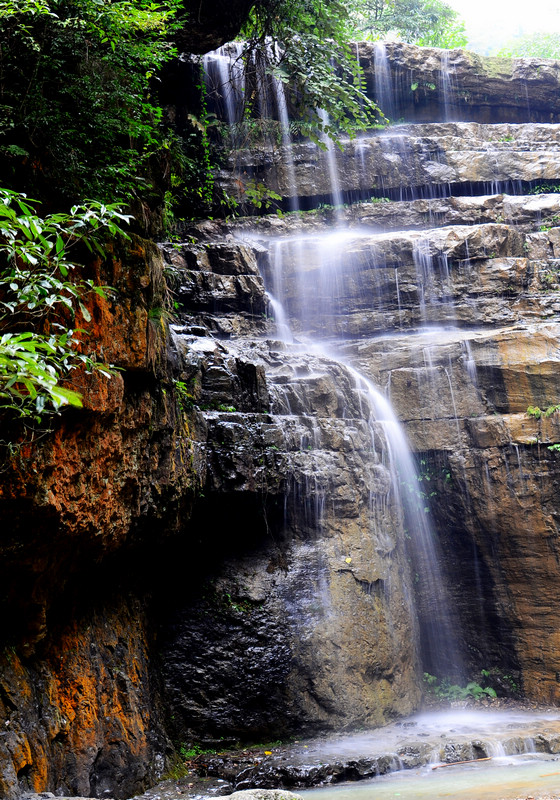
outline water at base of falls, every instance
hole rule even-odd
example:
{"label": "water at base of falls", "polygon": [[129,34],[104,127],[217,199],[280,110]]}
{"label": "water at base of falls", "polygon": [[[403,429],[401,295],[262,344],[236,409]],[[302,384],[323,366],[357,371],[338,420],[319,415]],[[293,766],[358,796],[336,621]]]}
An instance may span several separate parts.
{"label": "water at base of falls", "polygon": [[557,757],[540,754],[525,755],[499,758],[488,762],[436,769],[429,767],[411,772],[396,772],[364,783],[300,792],[306,800],[411,800],[436,800],[440,798],[451,798],[455,800],[512,800],[523,797],[533,797],[554,792],[554,797],[558,797],[560,778],[560,764]]}
{"label": "water at base of falls", "polygon": [[[454,800],[505,800],[560,791],[560,756],[554,753],[560,732],[560,713],[553,711],[537,713],[523,710],[488,710],[454,709],[449,711],[425,712],[377,731],[346,737],[335,737],[307,750],[310,762],[319,754],[323,760],[369,757],[381,751],[389,755],[393,752],[395,759],[423,748],[430,754],[415,768],[403,763],[388,774],[361,782],[303,792],[303,796],[309,800],[417,800],[450,797]],[[470,755],[479,762],[460,764],[455,762],[468,760]]]}

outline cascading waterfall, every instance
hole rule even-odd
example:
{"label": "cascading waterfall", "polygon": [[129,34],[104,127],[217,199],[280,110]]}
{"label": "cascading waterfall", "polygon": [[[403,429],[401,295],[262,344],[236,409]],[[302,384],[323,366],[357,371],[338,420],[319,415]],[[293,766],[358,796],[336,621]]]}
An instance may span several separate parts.
{"label": "cascading waterfall", "polygon": [[272,85],[276,103],[281,130],[284,160],[288,178],[287,182],[289,190],[289,209],[293,212],[299,209],[298,195],[293,153],[293,145],[290,130],[290,125],[285,87],[279,78],[273,77]]}
{"label": "cascading waterfall", "polygon": [[[356,390],[364,399],[373,438],[380,426],[384,432],[386,465],[391,475],[391,490],[401,515],[400,523],[409,543],[409,552],[414,565],[416,592],[420,600],[420,634],[423,666],[426,671],[439,676],[452,676],[456,681],[464,678],[457,642],[457,631],[450,603],[439,564],[440,559],[435,536],[430,524],[428,501],[419,489],[419,479],[405,435],[386,397],[367,379],[337,354],[336,340],[331,337],[336,331],[328,314],[341,303],[345,281],[352,280],[345,265],[345,275],[340,275],[349,238],[356,235],[343,231],[315,237],[276,240],[270,243],[271,271],[268,278],[274,297],[274,311],[277,321],[277,335],[290,344],[295,340],[287,322],[288,316],[297,321],[300,346],[321,356],[337,360],[349,370],[355,382]],[[292,280],[297,285],[296,295],[300,303],[286,314],[283,304],[289,303],[288,286],[292,287]],[[315,290],[305,281],[310,262],[314,264],[312,282]],[[320,331],[309,339],[309,329]],[[289,263],[291,272],[289,277],[284,273]]]}
{"label": "cascading waterfall", "polygon": [[422,662],[425,670],[431,674],[442,675],[459,680],[463,678],[461,659],[457,646],[457,633],[450,611],[451,604],[440,567],[440,556],[429,517],[428,499],[420,492],[418,472],[403,430],[388,400],[373,384],[357,371],[349,367],[355,376],[357,388],[367,393],[373,412],[374,421],[382,423],[387,443],[387,462],[392,478],[392,487],[402,512],[402,521],[416,571],[415,578],[417,595],[421,598],[420,631]]}
{"label": "cascading waterfall", "polygon": [[[247,91],[252,91],[257,101],[260,120],[276,119],[282,146],[282,160],[285,171],[289,210],[297,211],[299,207],[287,94],[285,84],[267,68],[271,64],[278,63],[280,59],[276,46],[268,44],[261,50],[252,52],[249,57],[249,65],[244,64],[243,43],[231,43],[203,56],[206,93],[213,101],[220,117],[228,124],[230,131],[229,136],[232,149],[248,147],[248,141],[238,134],[237,128],[243,117]],[[277,147],[277,141],[273,131],[263,130],[262,134],[270,149]],[[327,156],[334,159],[334,153]],[[335,201],[341,203],[341,198]]]}
{"label": "cascading waterfall", "polygon": [[453,301],[448,260],[445,253],[433,253],[429,237],[423,237],[414,242],[412,254],[417,276],[417,281],[419,289],[419,304],[422,324],[431,322],[431,307],[437,307],[437,318],[440,323],[443,317],[446,323],[453,325],[456,322]]}
{"label": "cascading waterfall", "polygon": [[[413,713],[419,701],[419,646],[423,669],[439,678],[453,677],[457,696],[489,697],[492,687],[510,697],[525,680],[540,681],[555,698],[555,654],[543,635],[542,653],[534,660],[530,637],[519,636],[517,615],[525,620],[535,604],[509,589],[512,584],[533,588],[523,575],[513,572],[512,535],[520,552],[537,549],[526,534],[521,512],[540,518],[540,508],[529,505],[530,493],[536,491],[530,469],[539,454],[525,446],[533,423],[522,418],[525,388],[515,385],[526,369],[514,347],[518,332],[509,325],[551,306],[534,262],[556,251],[555,235],[542,228],[527,237],[531,215],[516,198],[468,198],[471,193],[527,190],[532,172],[522,167],[528,152],[537,150],[543,171],[554,148],[542,130],[512,121],[499,126],[462,120],[462,55],[433,50],[426,71],[403,67],[400,51],[380,44],[356,52],[358,60],[375,56],[375,96],[387,118],[406,117],[406,125],[374,132],[347,143],[344,154],[305,142],[292,143],[289,134],[289,92],[269,73],[254,91],[262,112],[270,116],[262,131],[274,130],[275,143],[241,154],[250,175],[281,192],[285,209],[296,210],[329,198],[338,208],[343,200],[378,195],[417,201],[413,204],[366,206],[332,214],[269,217],[256,222],[258,260],[268,293],[268,322],[259,319],[258,338],[272,317],[277,325],[271,337],[222,342],[223,348],[255,361],[264,372],[269,400],[266,418],[245,419],[253,450],[268,456],[255,467],[259,479],[279,492],[267,509],[279,510],[274,529],[304,550],[285,571],[291,589],[282,589],[296,643],[307,642],[310,669],[300,670],[298,688],[308,684],[332,720],[335,693],[346,709],[355,682],[362,680],[348,717],[341,716],[342,726],[383,725],[390,716]],[[476,719],[466,748],[450,740],[458,721],[456,707],[441,723],[427,758],[447,762],[533,751],[540,740],[510,736],[507,730],[497,744]],[[558,201],[532,200],[533,216],[558,214]],[[384,753],[389,769],[416,767],[407,757]],[[367,662],[346,668],[352,638]],[[417,468],[391,404],[404,422],[419,460]],[[411,702],[408,709],[389,705],[383,695],[388,690]],[[548,372],[531,382],[531,391],[544,393]],[[227,338],[237,325],[247,332],[245,316],[222,328]],[[249,222],[242,220],[227,229],[247,237]],[[334,231],[318,232],[326,217],[340,223]],[[390,709],[384,719],[373,719],[371,709]],[[223,431],[238,424],[232,419],[222,420]],[[264,561],[258,577],[276,566]],[[376,652],[390,653],[380,668]],[[269,267],[259,245],[268,243]],[[288,573],[295,563],[300,570],[294,580]],[[540,603],[541,620],[552,612]],[[317,673],[324,682],[318,692],[314,683]],[[234,286],[244,292],[244,274]],[[445,546],[444,556],[438,550],[438,534]],[[455,194],[460,202],[437,200]],[[267,429],[274,422],[276,439]]]}

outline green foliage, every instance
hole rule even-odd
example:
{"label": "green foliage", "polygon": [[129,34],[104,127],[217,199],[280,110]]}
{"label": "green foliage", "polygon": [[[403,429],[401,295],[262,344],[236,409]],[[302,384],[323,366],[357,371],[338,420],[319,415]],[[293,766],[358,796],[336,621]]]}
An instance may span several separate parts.
{"label": "green foliage", "polygon": [[187,760],[193,759],[200,755],[216,754],[218,751],[214,748],[208,748],[196,743],[189,746],[185,744],[182,744],[179,749],[179,753],[182,759]]}
{"label": "green foliage", "polygon": [[534,185],[528,190],[527,194],[541,194],[556,193],[560,193],[560,184],[547,181],[548,182],[538,183]]}
{"label": "green foliage", "polygon": [[536,419],[540,419],[541,417],[548,418],[554,414],[560,411],[560,405],[552,405],[543,410],[542,410],[537,406],[529,406],[526,413],[530,416]]}
{"label": "green foliage", "polygon": [[[480,700],[487,697],[496,698],[498,693],[491,687],[482,687],[477,681],[470,681],[467,685],[463,687],[456,684],[452,684],[446,679],[440,680],[435,676],[428,673],[424,673],[424,682],[426,685],[428,693],[441,700],[452,701],[465,700],[471,698],[475,700]],[[481,674],[484,676],[484,669]]]}
{"label": "green foliage", "polygon": [[174,383],[177,400],[182,411],[186,413],[194,408],[195,398],[192,388],[187,385],[184,381],[175,380]]}
{"label": "green foliage", "polygon": [[90,203],[72,208],[70,214],[51,214],[41,218],[35,212],[34,203],[21,194],[0,188],[0,409],[40,423],[44,415],[58,412],[63,405],[81,405],[80,395],[62,385],[76,368],[90,374],[94,369],[109,377],[112,370],[80,352],[79,331],[72,328],[75,315],[78,310],[85,323],[90,322],[90,314],[83,301],[90,292],[105,296],[107,289],[74,274],[79,271],[79,262],[71,256],[71,251],[82,246],[91,252],[103,255],[102,241],[105,236],[125,235],[120,226],[130,219],[116,206]]}
{"label": "green foliage", "polygon": [[[337,140],[340,131],[352,137],[359,130],[363,130],[375,121],[377,108],[365,93],[365,84],[350,41],[352,28],[350,14],[352,6],[338,0],[264,0],[252,9],[249,19],[242,32],[247,44],[244,58],[247,68],[252,64],[265,64],[267,70],[292,90],[295,107],[294,119],[304,120],[307,126],[306,134],[321,145],[323,134]],[[258,91],[250,91],[246,93],[247,115],[251,115],[258,102]],[[247,82],[251,87],[252,78],[249,71]],[[321,115],[317,109],[322,109],[327,116]]]}
{"label": "green foliage", "polygon": [[442,0],[354,0],[354,9],[355,34],[370,39],[397,36],[405,41],[423,46],[449,48],[464,47],[467,43],[465,27],[458,13]]}
{"label": "green foliage", "polygon": [[153,80],[158,70],[176,52],[169,42],[179,7],[179,0],[166,0],[160,4],[146,0],[4,0],[0,4],[0,85],[1,91],[0,122],[0,154],[3,159],[2,179],[5,185],[38,193],[40,197],[73,202],[92,196],[109,201],[116,196],[130,198],[148,195],[155,187],[149,177],[151,160],[168,160],[167,135],[162,122],[162,111],[153,95]]}
{"label": "green foliage", "polygon": [[532,57],[560,59],[560,33],[554,32],[538,32],[529,34],[518,36],[508,42],[503,48],[498,51],[497,55],[504,57]]}
{"label": "green foliage", "polygon": [[277,193],[260,182],[254,180],[250,180],[243,184],[241,202],[243,208],[247,203],[254,208],[260,210],[262,209],[267,210],[271,207],[274,201],[281,201],[282,197]]}
{"label": "green foliage", "polygon": [[556,215],[552,215],[544,220],[539,227],[539,231],[544,232],[549,230],[554,227],[558,227],[560,220],[560,216]]}
{"label": "green foliage", "polygon": [[407,481],[401,481],[401,486],[411,495],[415,495],[422,504],[424,513],[430,513],[430,503],[438,494],[436,487],[438,481],[442,481],[446,484],[450,484],[452,480],[452,476],[447,466],[437,466],[426,458],[420,458],[418,464],[415,483],[411,483]]}

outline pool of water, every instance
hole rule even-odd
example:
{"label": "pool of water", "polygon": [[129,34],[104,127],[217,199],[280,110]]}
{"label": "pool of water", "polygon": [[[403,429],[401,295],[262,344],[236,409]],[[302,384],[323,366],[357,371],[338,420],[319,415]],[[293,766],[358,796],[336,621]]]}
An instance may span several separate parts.
{"label": "pool of water", "polygon": [[526,754],[521,756],[499,757],[476,764],[447,766],[434,768],[430,765],[414,770],[399,771],[371,780],[332,787],[315,789],[299,792],[307,800],[435,800],[439,798],[451,798],[455,800],[507,800],[543,796],[560,797],[560,756],[537,754]]}

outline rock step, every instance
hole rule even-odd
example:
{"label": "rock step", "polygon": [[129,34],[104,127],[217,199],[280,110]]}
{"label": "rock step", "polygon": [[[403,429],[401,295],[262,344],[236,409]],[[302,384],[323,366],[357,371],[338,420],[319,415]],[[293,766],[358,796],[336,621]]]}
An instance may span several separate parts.
{"label": "rock step", "polygon": [[[403,199],[411,199],[422,190],[427,197],[449,192],[449,187],[455,187],[452,193],[460,193],[460,186],[486,186],[486,190],[472,193],[510,191],[517,183],[516,193],[526,184],[558,181],[560,174],[560,125],[516,124],[483,125],[470,122],[458,122],[392,126],[356,139],[342,141],[343,148],[333,150],[341,192],[361,196],[370,191],[379,195],[403,192]],[[283,146],[271,152],[269,147],[255,147],[248,151],[237,151],[232,154],[228,167],[220,172],[220,184],[233,197],[237,196],[243,183],[239,176],[240,172],[265,185],[285,198],[324,198],[332,195],[330,172],[326,165],[326,153],[313,142],[294,143],[289,154]]]}
{"label": "rock step", "polygon": [[[540,58],[515,58],[485,57],[463,49],[446,50],[422,47],[399,42],[385,44],[386,63],[380,62],[379,47],[376,43],[366,42],[357,45],[360,64],[364,72],[369,96],[378,98],[386,115],[395,120],[402,119],[420,122],[429,122],[443,119],[474,120],[482,123],[517,122],[560,122],[560,61]],[[376,67],[386,83],[382,98],[378,96],[375,77]]]}
{"label": "rock step", "polygon": [[[470,225],[496,222],[514,225],[517,229],[527,232],[542,228],[551,228],[560,221],[560,194],[544,193],[533,195],[516,195],[500,194],[401,201],[355,203],[343,209],[344,223],[349,229],[365,228],[375,232],[397,231],[423,229],[455,225]],[[333,211],[323,210],[297,214],[273,215],[257,218],[244,217],[220,226],[216,226],[215,235],[253,236],[257,234],[265,236],[280,236],[299,235],[323,230],[334,223]],[[199,229],[194,228],[192,233],[201,235]]]}

